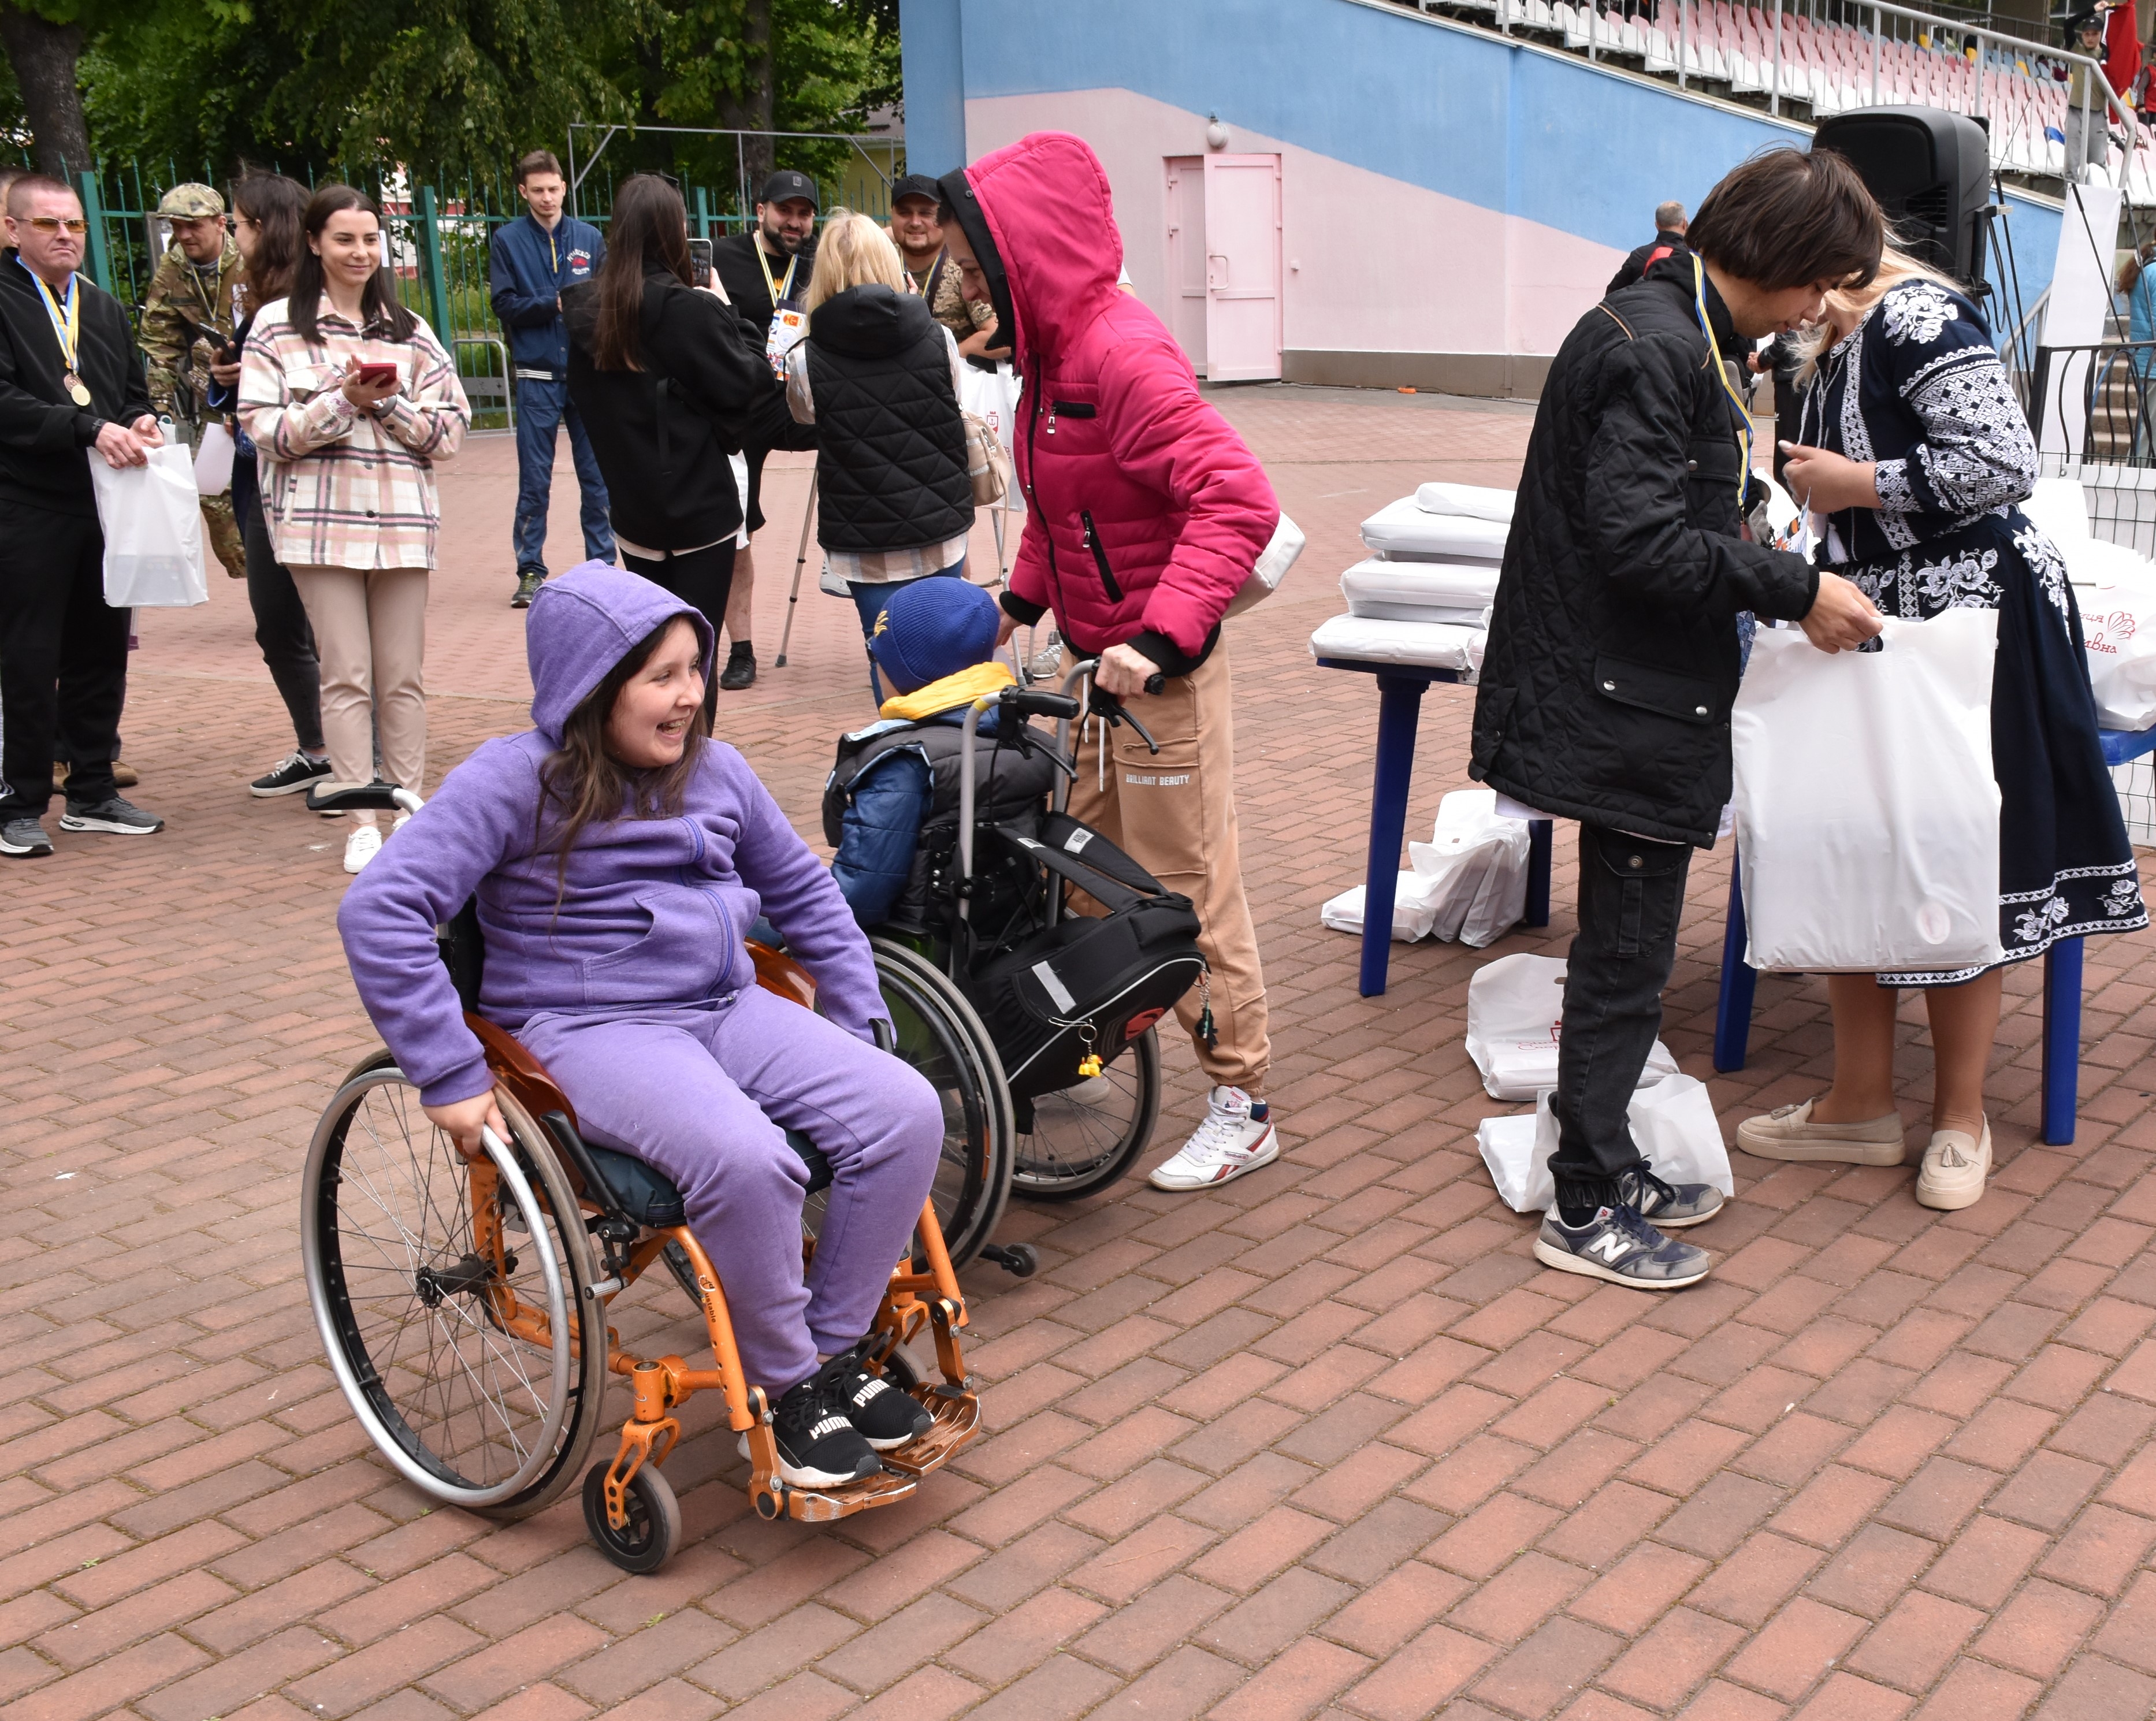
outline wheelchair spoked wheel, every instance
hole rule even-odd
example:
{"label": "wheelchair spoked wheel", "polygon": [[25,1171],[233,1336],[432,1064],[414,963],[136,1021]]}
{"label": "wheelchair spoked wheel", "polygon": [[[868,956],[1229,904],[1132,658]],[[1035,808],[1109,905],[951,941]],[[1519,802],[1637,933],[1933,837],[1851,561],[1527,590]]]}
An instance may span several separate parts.
{"label": "wheelchair spoked wheel", "polygon": [[386,1061],[350,1076],[326,1111],[311,1142],[303,1180],[302,1251],[309,1293],[328,1358],[348,1403],[388,1462],[430,1498],[499,1519],[523,1518],[548,1504],[577,1478],[592,1446],[606,1381],[606,1343],[580,1343],[577,1311],[603,1313],[576,1196],[542,1130],[511,1097],[496,1092],[511,1138],[506,1151],[475,1167],[423,1115],[417,1087]]}
{"label": "wheelchair spoked wheel", "polygon": [[953,1265],[971,1261],[988,1241],[1003,1213],[1011,1187],[1014,1130],[1009,1095],[993,1040],[971,1005],[952,982],[926,958],[895,942],[880,937],[870,939],[880,986],[896,1035],[896,1053],[927,1078],[942,1097],[946,1128],[944,1148],[931,1194]]}
{"label": "wheelchair spoked wheel", "polygon": [[1095,1078],[1018,1103],[1012,1192],[1029,1200],[1067,1201],[1094,1193],[1121,1178],[1147,1145],[1158,1120],[1161,1093],[1161,1061],[1157,1031],[1150,1027]]}

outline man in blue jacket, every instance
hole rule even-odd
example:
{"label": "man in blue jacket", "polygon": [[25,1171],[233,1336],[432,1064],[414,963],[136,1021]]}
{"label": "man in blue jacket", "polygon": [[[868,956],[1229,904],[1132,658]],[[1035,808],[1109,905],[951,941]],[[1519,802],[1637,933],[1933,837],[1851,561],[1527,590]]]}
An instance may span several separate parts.
{"label": "man in blue jacket", "polygon": [[543,555],[558,426],[566,423],[581,492],[584,559],[613,563],[616,553],[607,491],[586,430],[567,393],[568,340],[559,300],[562,289],[593,279],[604,256],[604,241],[596,227],[562,213],[567,188],[558,161],[549,151],[536,150],[517,162],[515,182],[529,212],[497,229],[490,239],[490,301],[509,343],[513,368],[516,429],[520,480],[513,533],[518,579],[511,607],[525,609],[547,575]]}

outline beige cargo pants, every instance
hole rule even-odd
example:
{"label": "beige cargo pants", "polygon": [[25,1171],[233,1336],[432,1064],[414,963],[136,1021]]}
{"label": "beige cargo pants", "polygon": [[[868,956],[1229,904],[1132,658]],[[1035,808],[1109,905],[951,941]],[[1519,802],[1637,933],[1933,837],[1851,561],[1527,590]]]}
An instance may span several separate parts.
{"label": "beige cargo pants", "polygon": [[1101,758],[1101,723],[1088,723],[1078,749],[1068,810],[1115,842],[1168,889],[1190,897],[1201,924],[1199,944],[1210,966],[1210,999],[1218,1045],[1209,1047],[1197,1035],[1202,999],[1195,987],[1178,1004],[1177,1013],[1211,1082],[1262,1095],[1270,1061],[1266,1002],[1255,930],[1244,889],[1233,789],[1234,741],[1229,645],[1224,636],[1206,661],[1190,676],[1169,679],[1158,696],[1132,696],[1127,704],[1160,745],[1155,756],[1127,724],[1108,731],[1107,758]]}

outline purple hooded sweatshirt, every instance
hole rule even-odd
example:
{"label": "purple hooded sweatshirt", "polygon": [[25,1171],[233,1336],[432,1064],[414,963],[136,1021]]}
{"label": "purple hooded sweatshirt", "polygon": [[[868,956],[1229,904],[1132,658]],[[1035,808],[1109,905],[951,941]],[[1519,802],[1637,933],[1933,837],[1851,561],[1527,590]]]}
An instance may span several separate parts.
{"label": "purple hooded sweatshirt", "polygon": [[734,747],[706,741],[678,816],[593,822],[571,851],[557,911],[556,853],[540,836],[540,773],[572,712],[631,650],[663,623],[683,616],[696,629],[708,676],[715,639],[702,615],[653,583],[594,561],[546,583],[526,617],[534,730],[486,742],[445,778],[434,798],[388,841],[345,894],[337,922],[362,1003],[425,1104],[449,1104],[488,1092],[493,1081],[435,945],[435,931],[475,895],[485,949],[481,1013],[513,1033],[538,1011],[608,1015],[644,1006],[713,1004],[755,984],[744,935],[761,912],[817,979],[821,1014],[864,1041],[886,1014],[867,943],[832,879]]}

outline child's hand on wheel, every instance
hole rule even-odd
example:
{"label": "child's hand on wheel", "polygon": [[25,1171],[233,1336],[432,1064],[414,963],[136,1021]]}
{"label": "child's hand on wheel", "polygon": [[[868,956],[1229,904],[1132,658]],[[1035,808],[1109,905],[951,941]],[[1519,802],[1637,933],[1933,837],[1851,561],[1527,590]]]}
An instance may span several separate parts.
{"label": "child's hand on wheel", "polygon": [[491,1129],[497,1138],[506,1143],[510,1133],[490,1090],[471,1098],[446,1105],[422,1107],[428,1118],[449,1136],[461,1154],[469,1160],[476,1162],[486,1157],[481,1135],[482,1128]]}

